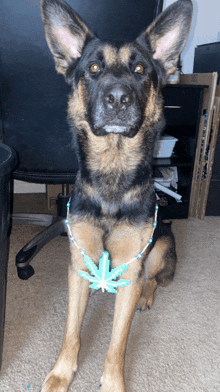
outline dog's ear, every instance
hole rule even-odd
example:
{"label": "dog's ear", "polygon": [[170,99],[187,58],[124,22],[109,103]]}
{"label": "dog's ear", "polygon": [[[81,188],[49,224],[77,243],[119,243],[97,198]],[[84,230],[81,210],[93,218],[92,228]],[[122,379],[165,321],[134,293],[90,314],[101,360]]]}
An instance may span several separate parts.
{"label": "dog's ear", "polygon": [[69,5],[59,0],[41,0],[42,18],[44,24],[46,40],[51,51],[54,57],[57,72],[65,75],[69,65],[74,63],[81,55],[86,42],[92,35],[86,26],[72,9]]}
{"label": "dog's ear", "polygon": [[174,73],[177,69],[177,65],[179,57],[184,48],[185,44],[186,44],[190,28],[193,8],[191,0],[179,0],[168,7],[165,11],[161,13],[155,21],[148,27],[146,31],[139,36],[137,40],[140,44],[144,44],[150,46],[151,51],[155,60],[160,60],[162,63],[167,75]]}

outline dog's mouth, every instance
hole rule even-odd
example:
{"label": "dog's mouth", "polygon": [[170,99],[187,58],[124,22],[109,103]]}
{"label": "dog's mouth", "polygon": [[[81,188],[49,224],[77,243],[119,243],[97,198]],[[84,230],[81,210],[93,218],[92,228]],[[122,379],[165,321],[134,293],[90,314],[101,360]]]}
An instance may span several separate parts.
{"label": "dog's mouth", "polygon": [[127,132],[127,128],[126,126],[114,125],[106,125],[105,124],[104,129],[106,133],[111,133],[122,134]]}
{"label": "dog's mouth", "polygon": [[109,124],[105,125],[101,126],[103,127],[94,127],[93,129],[93,133],[97,136],[105,136],[110,134],[114,134],[121,135],[125,137],[132,138],[136,135],[139,129],[139,126],[130,127],[128,126]]}

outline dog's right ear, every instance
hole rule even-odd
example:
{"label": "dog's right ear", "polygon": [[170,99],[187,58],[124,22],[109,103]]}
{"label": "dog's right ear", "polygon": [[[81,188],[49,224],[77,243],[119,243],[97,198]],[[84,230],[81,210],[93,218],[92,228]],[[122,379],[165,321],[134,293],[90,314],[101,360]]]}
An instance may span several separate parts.
{"label": "dog's right ear", "polygon": [[86,26],[68,4],[58,0],[41,0],[42,18],[44,25],[46,39],[49,47],[54,57],[57,72],[66,75],[68,67],[76,61],[81,55],[86,42],[92,35]]}

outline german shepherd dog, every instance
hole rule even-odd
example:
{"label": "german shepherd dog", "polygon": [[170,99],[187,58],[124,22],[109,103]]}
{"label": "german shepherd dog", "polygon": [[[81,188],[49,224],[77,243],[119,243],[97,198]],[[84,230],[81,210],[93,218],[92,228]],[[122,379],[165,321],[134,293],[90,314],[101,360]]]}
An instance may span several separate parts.
{"label": "german shepherd dog", "polygon": [[[154,299],[154,294],[158,284],[167,285],[173,279],[176,262],[175,242],[170,227],[161,221],[155,230],[152,243],[139,258],[135,258],[145,247],[151,237],[154,219],[155,201],[152,174],[152,164],[155,144],[165,123],[163,115],[163,101],[160,89],[166,84],[168,76],[176,71],[179,57],[186,43],[191,23],[192,5],[191,0],[178,0],[169,7],[133,42],[122,43],[114,42],[102,42],[90,32],[85,24],[69,5],[59,0],[42,0],[42,15],[47,43],[54,57],[57,72],[63,74],[72,89],[68,105],[68,117],[75,137],[79,163],[79,170],[71,198],[69,217],[70,229],[79,247],[98,265],[104,250],[110,254],[111,269],[135,259],[121,276],[130,281],[129,285],[117,289],[112,335],[109,349],[106,356],[101,384],[102,392],[125,392],[124,371],[124,360],[128,334],[135,308],[142,310],[152,306]],[[68,275],[69,289],[69,301],[67,322],[62,350],[54,368],[47,377],[42,388],[42,392],[66,392],[77,369],[77,359],[80,347],[80,331],[90,292],[90,283],[79,275],[78,270],[86,272],[87,268],[83,256],[75,244],[70,240],[71,258]],[[144,271],[144,267],[147,262],[147,277]]]}

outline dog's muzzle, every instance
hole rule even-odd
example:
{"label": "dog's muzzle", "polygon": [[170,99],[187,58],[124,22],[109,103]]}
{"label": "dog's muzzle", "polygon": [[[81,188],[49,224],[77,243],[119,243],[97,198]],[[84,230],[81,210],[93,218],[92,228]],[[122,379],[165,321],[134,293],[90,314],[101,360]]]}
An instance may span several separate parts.
{"label": "dog's muzzle", "polygon": [[141,111],[137,101],[137,98],[133,89],[126,85],[121,83],[114,83],[116,84],[105,86],[106,87],[99,92],[97,100],[94,106],[93,117],[93,131],[96,135],[101,136],[111,133],[117,134],[121,134],[124,136],[132,137],[136,134],[141,122]]}

